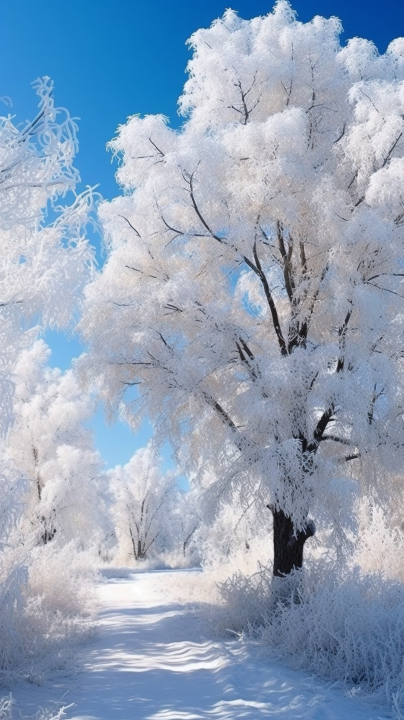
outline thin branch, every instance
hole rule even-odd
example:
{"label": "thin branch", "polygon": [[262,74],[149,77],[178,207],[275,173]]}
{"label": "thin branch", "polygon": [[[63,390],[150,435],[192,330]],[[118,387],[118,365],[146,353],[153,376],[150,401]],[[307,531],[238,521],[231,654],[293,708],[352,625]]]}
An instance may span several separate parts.
{"label": "thin branch", "polygon": [[122,215],[117,215],[126,221],[130,227],[135,233],[140,239],[141,237],[141,236],[137,229],[134,227],[127,217]]}
{"label": "thin branch", "polygon": [[277,234],[279,250],[283,261],[283,270],[286,292],[291,303],[293,299],[294,283],[290,263],[293,250],[293,245],[290,239],[289,244],[288,253],[285,247],[283,229],[281,222],[278,219],[277,224]]}
{"label": "thin branch", "polygon": [[348,446],[352,445],[352,443],[348,440],[346,438],[342,438],[338,436],[332,435],[324,435],[320,438],[320,442],[326,441],[328,440]]}
{"label": "thin branch", "polygon": [[345,134],[346,126],[346,122],[344,122],[343,127],[341,133],[338,137],[334,142],[333,144],[337,144],[342,138]]}
{"label": "thin branch", "polygon": [[339,339],[339,348],[340,352],[339,357],[337,362],[336,373],[341,372],[344,368],[345,358],[344,360],[345,342],[348,326],[352,313],[352,301],[347,301],[351,304],[351,308],[348,311],[343,323],[340,327],[338,331]]}
{"label": "thin branch", "polygon": [[404,132],[400,132],[397,138],[392,145],[387,155],[382,164],[380,169],[384,168],[387,163],[390,159],[393,152],[396,146],[401,138]]}
{"label": "thin branch", "polygon": [[208,232],[212,238],[223,244],[226,242],[224,238],[221,238],[214,233],[209,226],[202,215],[195,200],[193,184],[194,173],[192,173],[190,177],[188,182],[190,189],[190,194],[191,200],[194,210],[202,224]]}
{"label": "thin branch", "polygon": [[353,460],[358,459],[362,456],[361,455],[360,453],[355,453],[344,457],[343,461],[346,462],[352,461]]}
{"label": "thin branch", "polygon": [[367,281],[364,283],[372,286],[381,291],[389,292],[390,293],[398,297],[403,298],[404,298],[404,295],[402,295],[390,289],[381,287],[371,282]]}
{"label": "thin branch", "polygon": [[150,142],[155,148],[160,155],[160,156],[165,157],[165,155],[161,149],[157,146],[151,138],[150,136],[149,139]]}
{"label": "thin branch", "polygon": [[274,328],[277,336],[280,349],[282,355],[287,355],[288,353],[285,341],[283,335],[276,306],[265,274],[262,268],[258,255],[256,240],[254,243],[253,250],[255,265],[245,258],[246,262],[257,274],[261,281],[271,314]]}
{"label": "thin branch", "polygon": [[377,274],[366,279],[366,283],[367,282],[371,281],[379,277],[383,276],[400,277],[404,277],[404,273],[393,273],[384,272]]}

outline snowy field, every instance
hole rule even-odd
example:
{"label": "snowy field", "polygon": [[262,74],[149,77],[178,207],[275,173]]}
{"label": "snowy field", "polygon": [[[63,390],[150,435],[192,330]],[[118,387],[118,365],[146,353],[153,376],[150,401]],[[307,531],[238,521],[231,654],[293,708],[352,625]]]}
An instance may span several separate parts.
{"label": "snowy field", "polygon": [[181,601],[187,584],[197,585],[198,571],[161,571],[138,573],[129,570],[112,575],[99,585],[100,625],[96,636],[79,650],[76,675],[41,686],[22,684],[14,688],[12,718],[87,720],[256,720],[262,718],[281,718],[285,720],[381,720],[392,717],[385,710],[368,705],[348,696],[341,687],[323,682],[303,672],[295,672],[256,656],[254,648],[243,645],[240,641],[215,637],[203,614],[197,607]]}

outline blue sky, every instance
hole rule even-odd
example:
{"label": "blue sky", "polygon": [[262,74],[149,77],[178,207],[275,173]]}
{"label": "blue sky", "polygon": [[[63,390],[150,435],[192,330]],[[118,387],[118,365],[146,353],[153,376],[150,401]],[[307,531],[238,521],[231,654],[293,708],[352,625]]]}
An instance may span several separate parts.
{"label": "blue sky", "polygon": [[[10,96],[13,101],[12,112],[22,121],[34,115],[36,104],[36,97],[29,84],[39,76],[48,75],[54,80],[56,105],[67,107],[73,117],[78,117],[80,149],[76,162],[84,185],[99,185],[99,190],[105,198],[112,198],[119,192],[114,179],[115,169],[104,146],[113,136],[117,127],[131,114],[164,113],[175,127],[180,124],[176,103],[185,79],[184,73],[189,54],[185,41],[198,27],[207,26],[230,6],[246,19],[271,11],[272,3],[262,0],[208,0],[189,2],[182,0],[76,0],[0,0],[0,96]],[[342,42],[355,35],[373,40],[382,53],[393,38],[404,34],[404,0],[305,0],[291,2],[301,21],[309,21],[315,14],[340,16],[344,29]],[[122,422],[108,428],[99,412],[94,422],[97,443],[109,466],[127,461],[137,446],[144,444],[149,432],[147,424],[136,438]],[[72,358],[81,352],[83,346],[75,339],[48,332],[46,338],[53,350],[52,364],[64,368],[69,367]],[[102,262],[99,237],[91,236],[98,249],[98,256]]]}

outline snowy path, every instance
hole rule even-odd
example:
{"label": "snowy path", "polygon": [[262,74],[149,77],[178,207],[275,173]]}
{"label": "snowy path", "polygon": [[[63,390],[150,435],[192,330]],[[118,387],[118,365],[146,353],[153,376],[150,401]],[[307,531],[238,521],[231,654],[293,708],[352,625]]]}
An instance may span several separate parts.
{"label": "snowy path", "polygon": [[209,631],[191,607],[174,602],[167,589],[168,572],[153,572],[112,579],[99,587],[101,607],[101,626],[96,638],[81,649],[80,660],[84,669],[72,680],[39,687],[20,686],[15,689],[15,717],[33,716],[39,706],[46,708],[75,703],[65,712],[68,720],[216,720],[259,720],[266,718],[289,720],[381,720],[390,716],[344,696],[340,690],[312,678],[306,673],[294,672],[268,662],[253,660],[238,641],[224,641],[203,636]]}

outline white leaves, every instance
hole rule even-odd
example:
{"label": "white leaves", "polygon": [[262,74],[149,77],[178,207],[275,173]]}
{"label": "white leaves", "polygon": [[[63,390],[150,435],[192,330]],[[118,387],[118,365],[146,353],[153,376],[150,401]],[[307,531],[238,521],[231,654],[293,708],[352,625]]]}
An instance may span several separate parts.
{"label": "white leaves", "polygon": [[381,169],[371,177],[366,193],[366,201],[369,205],[379,208],[382,213],[390,219],[393,218],[397,226],[401,224],[404,218],[404,158],[393,158],[387,167]]}

